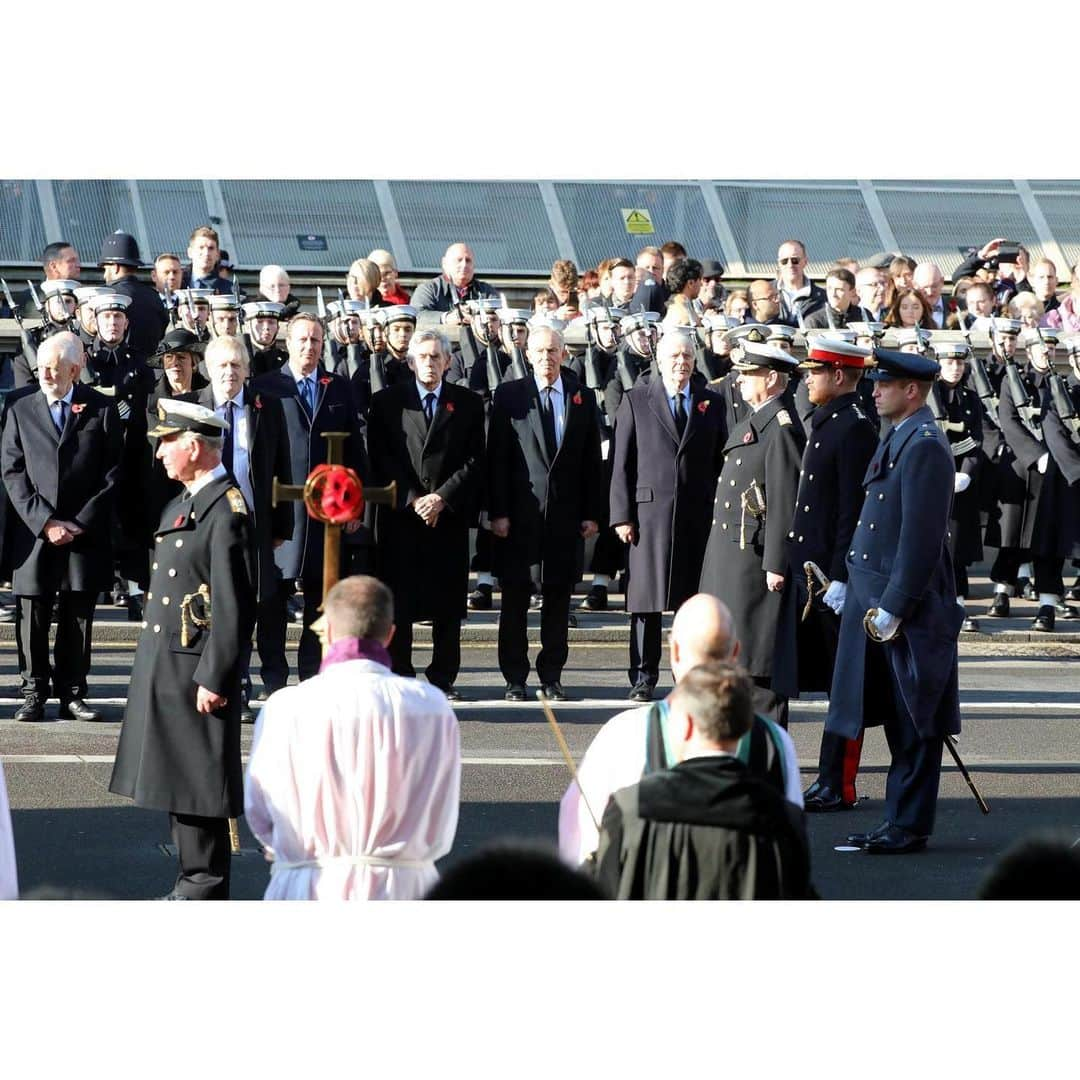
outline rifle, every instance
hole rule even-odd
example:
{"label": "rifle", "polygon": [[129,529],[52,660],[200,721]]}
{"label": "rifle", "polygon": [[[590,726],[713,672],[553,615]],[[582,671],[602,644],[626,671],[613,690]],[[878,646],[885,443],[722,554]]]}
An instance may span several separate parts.
{"label": "rifle", "polygon": [[969,328],[963,326],[961,319],[961,329],[970,351],[970,359],[973,385],[992,425],[995,429],[1000,430],[999,406],[999,398],[995,393],[984,363],[981,358],[977,356],[971,343]]}
{"label": "rifle", "polygon": [[[1005,364],[1005,378],[1012,398],[1024,427],[1033,438],[1042,441],[1043,435],[1039,422],[1041,411],[1039,407],[1033,404],[1029,394],[1023,382],[1015,357],[1009,358],[1005,357],[1003,347],[1000,352]],[[995,324],[991,322],[990,331],[991,339],[997,352],[998,346]]]}
{"label": "rifle", "polygon": [[508,370],[511,378],[516,379],[528,378],[529,373],[529,367],[523,352],[517,344],[513,342],[511,363]]}
{"label": "rifle", "polygon": [[317,286],[317,312],[324,328],[323,361],[324,367],[329,371],[333,369],[332,352],[329,329],[327,321],[327,312],[321,286]]}
{"label": "rifle", "polygon": [[245,318],[240,299],[238,280],[234,273],[232,278],[233,292],[233,296],[237,311],[237,331],[238,335],[242,332]]}
{"label": "rifle", "polygon": [[168,314],[170,327],[175,327],[177,322],[178,314],[178,303],[167,283],[164,286],[165,306]]}
{"label": "rifle", "polygon": [[1049,376],[1049,385],[1052,404],[1055,411],[1065,427],[1074,443],[1080,444],[1080,416],[1077,412],[1073,400],[1061,375],[1051,368]]}
{"label": "rifle", "polygon": [[0,283],[6,301],[19,328],[24,357],[26,358],[31,373],[37,373],[37,349],[23,323],[20,311],[16,305],[8,285],[5,279],[0,278]]}

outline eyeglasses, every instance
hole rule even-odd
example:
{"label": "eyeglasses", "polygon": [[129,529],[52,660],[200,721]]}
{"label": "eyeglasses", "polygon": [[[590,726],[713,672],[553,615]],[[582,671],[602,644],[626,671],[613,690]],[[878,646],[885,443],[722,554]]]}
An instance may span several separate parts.
{"label": "eyeglasses", "polygon": [[799,265],[802,261],[800,257],[787,257],[778,259],[779,265]]}

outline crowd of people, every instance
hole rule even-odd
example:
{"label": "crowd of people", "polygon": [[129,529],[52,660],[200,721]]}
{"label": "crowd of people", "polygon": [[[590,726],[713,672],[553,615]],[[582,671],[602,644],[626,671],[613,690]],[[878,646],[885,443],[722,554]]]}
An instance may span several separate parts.
{"label": "crowd of people", "polygon": [[[579,613],[605,611],[618,580],[630,618],[628,710],[604,725],[561,804],[559,849],[612,896],[813,896],[802,814],[852,808],[864,727],[883,723],[892,755],[881,825],[847,839],[872,854],[920,851],[933,831],[943,748],[959,730],[957,635],[978,625],[965,608],[968,568],[994,546],[992,618],[1010,615],[1009,598],[1030,589],[1039,601],[1034,630],[1076,618],[1063,568],[1080,555],[1080,345],[1072,292],[1059,299],[1056,266],[999,237],[970,253],[945,296],[942,270],[895,253],[838,262],[816,283],[802,241],[779,244],[776,276],[728,291],[722,264],[671,242],[582,271],[561,259],[529,308],[512,308],[479,276],[467,244],[450,244],[439,275],[406,294],[391,253],[377,250],[350,265],[338,300],[304,311],[282,266],[262,268],[257,298],[244,297],[210,226],[192,232],[186,257],[158,254],[148,283],[135,239],[117,232],[102,241],[103,286],[82,286],[80,256],[69,243],[46,247],[40,293],[6,299],[23,332],[2,422],[3,546],[0,576],[12,583],[22,700],[15,719],[43,723],[52,696],[62,718],[99,719],[86,699],[96,600],[117,593],[142,629],[111,790],[169,814],[182,868],[170,898],[228,897],[229,820],[243,811],[276,863],[268,896],[421,896],[456,827],[459,759],[453,716],[465,612],[491,609],[499,587],[498,663],[507,701],[525,701],[532,669],[547,700],[562,701],[573,593],[587,579]],[[274,484],[301,483],[329,458],[324,432],[347,432],[344,463],[368,486],[394,486],[396,497],[345,526],[339,555],[347,586],[320,629],[325,529],[298,501],[274,500]],[[830,697],[817,778],[804,794],[787,729],[789,699],[823,689]],[[246,786],[240,771],[240,723],[254,720],[253,643],[265,696]],[[673,694],[657,702],[663,612],[678,611],[672,633]],[[363,779],[377,774],[380,794],[359,832],[341,825]],[[430,691],[414,680],[412,625],[431,622]],[[302,623],[293,688],[286,646],[288,621]],[[539,607],[541,648],[529,663],[528,610]],[[327,777],[327,745],[350,760]],[[1056,348],[1068,355],[1067,378],[1054,368]],[[985,359],[970,335],[989,335]]]}

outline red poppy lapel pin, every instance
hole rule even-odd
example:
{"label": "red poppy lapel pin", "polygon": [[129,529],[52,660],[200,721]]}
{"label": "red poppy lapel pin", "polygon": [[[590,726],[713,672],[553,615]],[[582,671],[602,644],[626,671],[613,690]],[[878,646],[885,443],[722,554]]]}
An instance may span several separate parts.
{"label": "red poppy lapel pin", "polygon": [[572,399],[572,404],[580,406],[583,402],[582,396],[580,392],[575,393]]}
{"label": "red poppy lapel pin", "polygon": [[263,406],[262,404],[261,395],[256,394],[253,402],[255,410],[261,410]]}
{"label": "red poppy lapel pin", "polygon": [[72,414],[77,415],[82,412],[85,407],[84,403],[73,403],[71,406],[71,410]]}
{"label": "red poppy lapel pin", "polygon": [[709,406],[710,402],[707,400],[703,400],[698,403],[697,407],[698,413],[705,414]]}
{"label": "red poppy lapel pin", "polygon": [[451,414],[455,411],[455,406],[453,402],[447,402],[444,407],[446,412]]}
{"label": "red poppy lapel pin", "polygon": [[753,434],[751,431],[747,431],[744,435],[742,442],[745,444],[747,444],[751,442],[753,438]]}
{"label": "red poppy lapel pin", "polygon": [[186,515],[181,514],[175,519],[174,523],[174,527],[179,527],[184,524],[186,519]]}
{"label": "red poppy lapel pin", "polygon": [[328,386],[332,381],[329,376],[324,376],[319,379],[320,385],[324,386]]}

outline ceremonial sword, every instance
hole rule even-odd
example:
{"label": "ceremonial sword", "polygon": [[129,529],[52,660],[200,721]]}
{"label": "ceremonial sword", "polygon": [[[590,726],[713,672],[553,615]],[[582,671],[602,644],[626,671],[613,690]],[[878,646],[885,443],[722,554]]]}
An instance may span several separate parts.
{"label": "ceremonial sword", "polygon": [[580,782],[577,769],[570,751],[557,720],[543,691],[538,691],[537,695],[541,704],[547,720],[553,730],[556,740],[573,780],[577,784],[582,800],[599,835],[600,831],[600,825],[589,803],[588,799]]}

